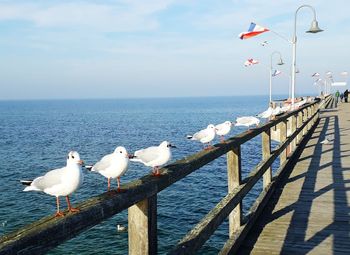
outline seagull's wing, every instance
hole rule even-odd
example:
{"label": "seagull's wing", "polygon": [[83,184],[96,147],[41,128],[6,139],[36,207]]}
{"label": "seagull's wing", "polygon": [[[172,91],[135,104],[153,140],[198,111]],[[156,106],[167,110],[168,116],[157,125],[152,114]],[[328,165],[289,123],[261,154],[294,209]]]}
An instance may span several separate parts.
{"label": "seagull's wing", "polygon": [[272,108],[270,106],[268,109],[261,113],[257,115],[258,117],[262,118],[266,118],[270,117],[270,116],[272,112]]}
{"label": "seagull's wing", "polygon": [[226,124],[224,123],[222,123],[217,125],[214,127],[218,130],[220,130],[224,128]]}
{"label": "seagull's wing", "polygon": [[158,158],[159,156],[159,147],[157,146],[153,146],[151,147],[147,147],[149,148],[139,150],[134,153],[135,159],[131,159],[134,161],[140,161],[144,163],[146,163],[154,160]]}
{"label": "seagull's wing", "polygon": [[96,171],[97,172],[102,171],[106,169],[111,166],[113,157],[113,153],[111,154],[105,155],[104,157],[93,166],[92,171]]}
{"label": "seagull's wing", "polygon": [[62,168],[53,170],[52,170],[47,173],[43,176],[37,177],[37,178],[33,180],[32,184],[29,186],[32,186],[40,190],[44,190],[47,188],[54,187],[52,186],[58,185],[62,183],[62,177],[64,173],[65,167]]}
{"label": "seagull's wing", "polygon": [[194,140],[200,140],[207,136],[208,136],[208,130],[206,129],[204,129],[194,134],[193,137]]}
{"label": "seagull's wing", "polygon": [[239,124],[244,125],[250,122],[250,121],[249,117],[240,117],[236,119],[236,122]]}

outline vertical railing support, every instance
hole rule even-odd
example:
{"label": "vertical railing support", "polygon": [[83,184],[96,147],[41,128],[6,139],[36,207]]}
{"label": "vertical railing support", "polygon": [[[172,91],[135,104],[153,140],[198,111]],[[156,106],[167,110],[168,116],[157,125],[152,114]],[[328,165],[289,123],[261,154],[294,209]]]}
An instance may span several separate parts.
{"label": "vertical railing support", "polygon": [[[297,127],[298,129],[302,126],[303,122],[303,116],[302,112],[298,112],[297,119]],[[301,132],[299,132],[297,136],[297,144],[299,144],[302,139],[302,137],[303,133]]]}
{"label": "vertical railing support", "polygon": [[[262,156],[263,160],[269,158],[271,154],[271,133],[270,129],[266,131],[263,131],[262,134]],[[267,188],[270,183],[271,183],[272,175],[272,169],[270,166],[266,171],[263,176],[263,189]]]}
{"label": "vertical railing support", "polygon": [[[281,121],[279,125],[280,133],[280,142],[282,143],[286,140],[287,134],[287,122],[285,121]],[[287,157],[287,149],[286,149],[282,151],[280,155],[280,165],[281,165],[286,161]]]}
{"label": "vertical railing support", "polygon": [[[296,124],[297,120],[296,115],[294,115],[290,118],[291,124],[291,135],[295,133],[296,129],[297,123]],[[291,148],[291,152],[295,150],[297,142],[296,144],[296,142],[297,138],[294,138],[291,143],[290,150]]]}
{"label": "vertical railing support", "polygon": [[[307,114],[307,110],[305,109],[303,109],[302,113],[303,111],[303,122],[304,124],[307,120],[307,116],[308,118]],[[303,130],[302,131],[303,136],[305,136],[307,132],[307,126],[304,126]]]}
{"label": "vertical railing support", "polygon": [[[307,107],[307,117],[308,115],[307,120],[310,118],[311,118],[312,114],[311,109],[311,107]],[[307,125],[307,130],[308,132],[311,128],[312,124],[311,120]]]}
{"label": "vertical railing support", "polygon": [[[240,146],[234,148],[227,153],[227,161],[228,183],[228,192],[232,192],[234,188],[238,187],[241,183],[241,150]],[[242,208],[240,202],[233,210],[230,214],[229,217],[229,237],[232,237],[235,232],[240,228],[241,224]]]}
{"label": "vertical railing support", "polygon": [[157,254],[157,194],[150,197],[135,204],[128,209],[128,227],[129,249],[129,255]]}

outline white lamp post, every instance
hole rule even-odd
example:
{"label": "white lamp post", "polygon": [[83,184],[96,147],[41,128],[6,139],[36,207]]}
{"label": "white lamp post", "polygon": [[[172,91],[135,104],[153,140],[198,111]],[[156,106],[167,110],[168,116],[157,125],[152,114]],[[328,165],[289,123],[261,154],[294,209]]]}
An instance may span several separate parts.
{"label": "white lamp post", "polygon": [[304,7],[308,7],[309,8],[313,11],[314,17],[313,21],[312,21],[310,29],[305,32],[312,33],[316,33],[324,31],[318,27],[318,23],[316,19],[316,14],[315,10],[312,6],[308,5],[302,5],[296,10],[295,14],[294,27],[294,32],[292,40],[293,51],[292,60],[292,81],[291,79],[292,86],[292,91],[291,100],[292,106],[294,109],[295,93],[295,88],[296,68],[296,45],[297,41],[296,32],[297,14],[300,9]]}
{"label": "white lamp post", "polygon": [[279,54],[279,58],[280,57],[278,64],[277,62],[277,65],[282,65],[284,64],[282,60],[282,56],[280,52],[279,51],[275,51],[271,53],[270,58],[270,72],[269,89],[269,101],[271,104],[272,100],[272,59],[274,54]]}

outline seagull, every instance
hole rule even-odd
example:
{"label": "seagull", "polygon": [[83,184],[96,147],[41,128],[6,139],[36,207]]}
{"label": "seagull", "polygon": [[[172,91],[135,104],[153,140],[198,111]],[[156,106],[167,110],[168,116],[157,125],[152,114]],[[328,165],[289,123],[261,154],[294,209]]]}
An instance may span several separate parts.
{"label": "seagull", "polygon": [[171,148],[175,148],[177,147],[173,145],[166,141],[164,141],[158,146],[153,146],[143,149],[136,151],[135,152],[131,159],[131,161],[138,162],[140,162],[147,166],[149,166],[153,168],[152,172],[154,176],[160,176],[159,169],[162,165],[166,164],[171,158],[172,157]]}
{"label": "seagull", "polygon": [[83,182],[83,177],[82,168],[83,162],[80,158],[79,152],[74,151],[70,151],[67,158],[67,162],[66,166],[61,168],[49,171],[45,175],[38,177],[33,180],[22,180],[21,183],[27,186],[23,191],[41,191],[52,196],[56,196],[57,211],[54,217],[65,216],[60,210],[60,205],[59,196],[66,196],[66,200],[68,205],[68,210],[71,212],[78,212],[79,210],[72,207],[69,199],[69,195],[76,191]]}
{"label": "seagull", "polygon": [[204,144],[208,143],[209,145],[203,149],[210,149],[211,147],[210,142],[215,138],[216,132],[215,126],[213,124],[209,124],[206,129],[201,130],[192,135],[187,135],[187,139],[198,141],[199,141]]}
{"label": "seagull", "polygon": [[289,104],[290,105],[286,105],[282,107],[281,106],[281,111],[282,113],[287,112],[291,110],[291,105]]}
{"label": "seagull", "polygon": [[249,130],[249,128],[250,126],[255,124],[258,128],[258,126],[260,122],[261,121],[257,118],[252,116],[245,116],[243,117],[238,117],[236,120],[236,121],[235,125],[238,126],[247,126]]}
{"label": "seagull", "polygon": [[282,108],[279,106],[277,106],[277,107],[273,109],[272,114],[274,116],[278,115],[282,113],[283,113]]}
{"label": "seagull", "polygon": [[328,135],[324,140],[319,143],[326,145],[330,145],[332,142],[331,143],[331,139]]}
{"label": "seagull", "polygon": [[127,227],[120,224],[117,224],[117,230],[118,232],[122,232],[127,231]]}
{"label": "seagull", "polygon": [[127,152],[127,151],[124,146],[120,146],[115,149],[113,153],[106,155],[99,161],[92,166],[85,166],[85,168],[94,172],[98,172],[99,173],[108,179],[108,189],[106,190],[110,191],[110,183],[111,179],[117,179],[117,184],[118,186],[117,191],[119,192],[123,191],[120,188],[120,177],[125,174],[127,170],[129,162],[129,158],[131,157]]}
{"label": "seagull", "polygon": [[273,108],[270,106],[268,109],[261,113],[257,115],[257,117],[262,118],[270,118],[273,114]]}
{"label": "seagull", "polygon": [[222,143],[224,140],[224,136],[229,133],[232,127],[232,122],[230,121],[226,121],[223,123],[219,124],[215,126],[216,134],[220,136],[220,139]]}
{"label": "seagull", "polygon": [[303,99],[303,100],[296,103],[295,103],[294,107],[297,108],[298,108],[307,103],[307,99]]}
{"label": "seagull", "polygon": [[262,46],[264,46],[268,45],[268,41],[265,41],[259,44]]}

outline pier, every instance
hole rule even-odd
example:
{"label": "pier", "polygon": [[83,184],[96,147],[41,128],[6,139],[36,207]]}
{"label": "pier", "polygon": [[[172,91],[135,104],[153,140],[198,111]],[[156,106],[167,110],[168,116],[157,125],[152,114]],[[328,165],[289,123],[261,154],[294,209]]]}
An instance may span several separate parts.
{"label": "pier", "polygon": [[[195,254],[225,220],[229,219],[229,237],[219,254],[303,254],[311,252],[322,254],[348,253],[350,249],[349,234],[349,208],[348,204],[350,171],[349,146],[349,130],[350,112],[348,104],[340,104],[337,108],[333,97],[329,96],[324,99],[307,104],[294,111],[286,113],[265,124],[232,137],[208,150],[204,150],[177,161],[161,169],[161,178],[148,175],[124,185],[125,193],[105,193],[91,198],[77,205],[81,212],[69,213],[64,217],[56,218],[52,216],[46,217],[5,236],[0,238],[0,254],[42,254],[82,232],[123,211],[128,209],[129,254],[157,254],[157,194],[171,185],[207,164],[222,156],[227,156],[227,195],[201,219],[198,219],[198,224],[181,239],[168,253],[173,254]],[[261,147],[262,157],[260,163],[252,168],[248,177],[242,179],[241,168],[242,156],[240,146],[258,136],[261,137]],[[257,182],[263,180],[263,190],[247,213],[243,214],[242,207],[243,200]],[[272,164],[279,158],[279,168],[272,173]],[[278,137],[279,145],[272,149],[271,139]],[[331,142],[327,145],[319,143],[328,136],[332,136]]]}
{"label": "pier", "polygon": [[[270,200],[268,205],[255,225],[254,230],[249,233],[237,254],[350,254],[350,211],[349,207],[350,197],[350,108],[349,104],[341,103],[336,107],[323,112],[318,123],[313,132],[295,166],[288,176],[279,186],[278,190]],[[327,137],[331,137],[329,144],[320,144]]]}

